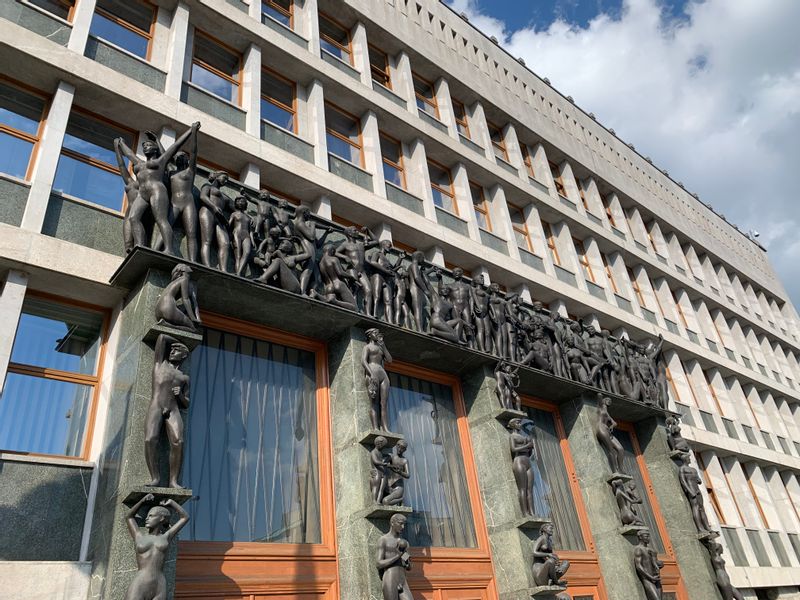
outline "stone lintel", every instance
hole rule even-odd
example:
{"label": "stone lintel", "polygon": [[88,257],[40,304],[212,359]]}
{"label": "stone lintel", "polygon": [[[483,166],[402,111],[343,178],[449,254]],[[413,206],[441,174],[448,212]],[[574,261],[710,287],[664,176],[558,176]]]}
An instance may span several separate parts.
{"label": "stone lintel", "polygon": [[619,533],[624,536],[637,536],[639,531],[647,530],[648,528],[643,525],[626,525],[628,526],[623,526],[618,529]]}
{"label": "stone lintel", "polygon": [[525,516],[513,522],[514,526],[520,529],[527,530],[537,530],[545,524],[553,522],[550,518],[539,516]]}
{"label": "stone lintel", "polygon": [[412,507],[405,506],[380,505],[376,504],[361,511],[360,512],[362,517],[369,519],[389,519],[395,514],[410,515],[413,511]]}
{"label": "stone lintel", "polygon": [[124,498],[123,503],[128,506],[132,506],[142,498],[149,494],[153,494],[156,502],[165,499],[171,499],[179,504],[183,504],[193,496],[192,489],[185,489],[162,487],[138,486],[130,489]]}
{"label": "stone lintel", "polygon": [[144,342],[150,345],[154,345],[157,339],[160,334],[168,334],[187,346],[190,351],[200,344],[203,338],[202,333],[174,327],[158,322],[148,330],[143,339]]}
{"label": "stone lintel", "polygon": [[551,586],[539,586],[528,589],[530,597],[539,600],[555,600],[559,594],[563,593],[567,590],[567,586],[549,585]]}
{"label": "stone lintel", "polygon": [[371,449],[373,447],[375,438],[380,436],[384,437],[387,441],[386,447],[390,448],[397,444],[400,440],[405,439],[403,435],[399,433],[380,430],[370,430],[359,439],[359,443]]}
{"label": "stone lintel", "polygon": [[607,483],[611,484],[615,481],[619,480],[622,481],[629,481],[633,479],[630,475],[624,473],[614,472],[611,476],[607,478]]}
{"label": "stone lintel", "polygon": [[505,425],[511,420],[515,418],[528,419],[528,416],[526,412],[513,409],[502,408],[495,411],[494,418],[499,421]]}

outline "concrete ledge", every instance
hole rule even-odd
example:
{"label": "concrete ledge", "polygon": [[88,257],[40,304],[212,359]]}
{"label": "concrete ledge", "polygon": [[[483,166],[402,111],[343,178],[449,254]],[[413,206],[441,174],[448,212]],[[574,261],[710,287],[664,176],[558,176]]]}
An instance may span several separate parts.
{"label": "concrete ledge", "polygon": [[202,333],[169,326],[159,322],[152,326],[144,336],[143,341],[148,344],[154,344],[160,334],[170,335],[188,347],[189,351],[193,350],[197,346],[202,342],[203,337]]}
{"label": "concrete ledge", "polygon": [[381,436],[387,440],[386,448],[390,448],[397,444],[400,440],[404,439],[403,434],[380,430],[370,430],[359,439],[359,443],[368,447],[373,447],[375,438]]}
{"label": "concrete ledge", "polygon": [[274,19],[267,15],[262,15],[262,24],[290,41],[308,50],[308,40]]}
{"label": "concrete ledge", "polygon": [[2,581],[2,596],[4,600],[31,600],[35,599],[62,600],[82,599],[87,597],[92,566],[91,562],[49,561],[0,561],[0,581]]}
{"label": "concrete ledge", "polygon": [[124,74],[158,91],[163,91],[166,79],[166,74],[139,57],[123,51],[107,41],[94,37],[89,37],[84,55],[107,67]]}
{"label": "concrete ledge", "polygon": [[374,81],[372,87],[377,93],[393,102],[399,106],[403,108],[407,108],[407,104],[405,100],[392,90]]}
{"label": "concrete ledge", "polygon": [[192,489],[148,486],[137,486],[128,492],[122,501],[126,506],[132,506],[141,499],[149,494],[153,494],[156,502],[166,498],[172,499],[179,504],[183,504],[193,497]]}
{"label": "concrete ledge", "polygon": [[379,505],[377,504],[357,513],[367,519],[390,519],[395,514],[410,515],[413,511],[412,507],[406,506],[401,506]]}

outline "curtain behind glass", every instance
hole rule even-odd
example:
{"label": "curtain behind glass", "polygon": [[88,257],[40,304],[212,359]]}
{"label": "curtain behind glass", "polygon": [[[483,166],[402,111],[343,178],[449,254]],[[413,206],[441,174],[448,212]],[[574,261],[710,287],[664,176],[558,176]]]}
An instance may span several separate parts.
{"label": "curtain behind glass", "polygon": [[403,434],[409,445],[407,454],[411,476],[406,486],[404,502],[415,510],[408,520],[406,536],[412,546],[459,547],[476,547],[476,539],[466,479],[452,391],[450,387],[390,372],[389,418],[392,429]]}
{"label": "curtain behind glass", "polygon": [[192,519],[180,537],[185,540],[305,543],[321,543],[320,528],[315,357],[312,353],[207,328],[203,344],[193,351],[191,358],[191,403],[188,417],[183,477],[185,483],[200,499],[186,504]]}
{"label": "curtain behind glass", "polygon": [[626,431],[619,430],[615,430],[614,434],[621,443],[624,449],[623,466],[623,471],[632,476],[635,483],[639,497],[643,500],[643,504],[637,506],[637,512],[651,532],[652,542],[652,546],[660,553],[664,553],[665,549],[655,519],[643,478],[636,459],[630,434]]}
{"label": "curtain behind glass", "polygon": [[582,551],[586,549],[581,531],[580,523],[571,490],[553,414],[549,412],[529,407],[525,407],[531,421],[525,421],[522,426],[528,434],[533,436],[536,450],[536,459],[534,463],[534,482],[533,487],[534,513],[538,516],[552,518],[555,528],[554,547],[558,549]]}

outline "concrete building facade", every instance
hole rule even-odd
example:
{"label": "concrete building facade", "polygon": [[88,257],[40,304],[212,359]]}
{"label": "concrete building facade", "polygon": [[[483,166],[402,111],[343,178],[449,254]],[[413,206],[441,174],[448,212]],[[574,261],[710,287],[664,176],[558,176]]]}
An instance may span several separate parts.
{"label": "concrete building facade", "polygon": [[[558,313],[635,340],[664,336],[669,392],[668,412],[619,407],[620,432],[662,557],[665,598],[704,600],[720,597],[669,457],[662,425],[667,412],[679,413],[703,481],[707,518],[718,529],[732,583],[749,599],[800,600],[800,321],[763,248],[461,17],[436,0],[136,0],[3,0],[0,4],[0,102],[0,272],[3,282],[0,297],[0,516],[0,577],[7,598],[122,598],[135,562],[124,522],[124,495],[142,482],[137,413],[148,393],[153,350],[141,341],[153,323],[152,308],[172,263],[154,253],[126,259],[122,230],[126,202],[112,143],[119,136],[138,151],[150,130],[167,146],[194,122],[202,122],[198,157],[201,173],[222,169],[231,175],[230,194],[265,189],[338,225],[359,224],[406,251],[423,250],[428,261],[445,269],[457,268]],[[192,522],[167,567],[175,598],[379,598],[374,545],[386,522],[366,519],[368,462],[359,434],[368,428],[365,387],[358,363],[368,319],[329,314],[319,307],[302,324],[281,314],[311,309],[287,297],[207,274],[199,282],[206,333],[191,358],[194,403],[188,422],[185,476],[197,499],[189,501]],[[442,450],[426,475],[416,454],[424,510],[409,519],[416,568],[409,575],[415,597],[447,600],[529,597],[532,532],[519,528],[505,427],[492,416],[495,384],[489,361],[397,331],[386,336],[398,346],[391,382],[410,413],[430,414]],[[616,503],[607,483],[607,464],[592,432],[597,403],[588,389],[524,375],[520,390],[548,460],[538,474],[549,494],[540,505],[559,528],[560,554],[572,560],[569,593],[576,599],[645,599],[632,567],[630,538],[620,534]],[[260,374],[273,386],[284,376],[298,395],[292,409],[276,409],[270,425],[231,425],[227,381],[245,378],[224,357],[250,353],[255,365],[278,364],[302,375]],[[293,440],[254,448],[243,440],[295,431]]]}

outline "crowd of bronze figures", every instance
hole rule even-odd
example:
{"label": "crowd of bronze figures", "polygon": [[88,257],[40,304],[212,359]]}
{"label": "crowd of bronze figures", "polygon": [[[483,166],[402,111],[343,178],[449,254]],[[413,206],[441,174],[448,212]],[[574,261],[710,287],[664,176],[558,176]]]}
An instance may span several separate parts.
{"label": "crowd of bronze figures", "polygon": [[[517,292],[504,293],[496,282],[485,286],[482,277],[468,279],[460,267],[449,272],[428,262],[421,251],[408,253],[393,248],[391,241],[378,239],[368,228],[338,225],[314,215],[307,206],[293,206],[264,190],[257,192],[240,186],[234,198],[228,194],[232,184],[225,172],[213,171],[197,187],[197,135],[200,125],[196,123],[165,150],[151,132],[143,145],[144,159],[139,158],[119,139],[115,144],[121,166],[126,156],[133,164],[133,175],[122,169],[128,201],[124,224],[125,249],[146,246],[214,268],[318,300],[495,356],[512,363],[528,366],[648,404],[667,407],[667,381],[661,339],[638,343],[625,338],[615,339],[610,332],[545,309],[541,302],[525,303]],[[180,150],[186,144],[190,152]]]}

